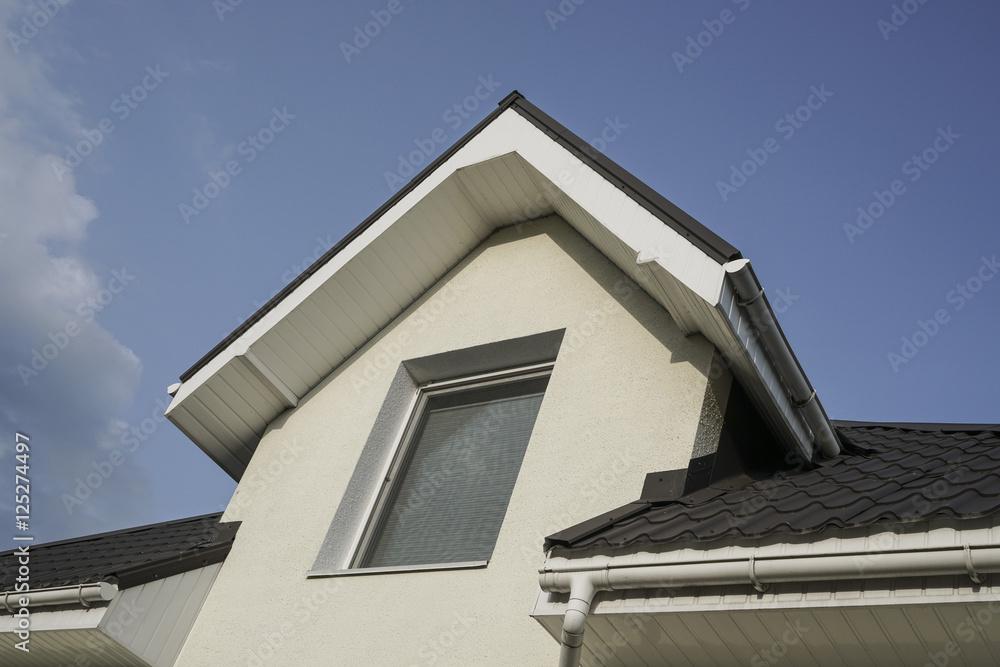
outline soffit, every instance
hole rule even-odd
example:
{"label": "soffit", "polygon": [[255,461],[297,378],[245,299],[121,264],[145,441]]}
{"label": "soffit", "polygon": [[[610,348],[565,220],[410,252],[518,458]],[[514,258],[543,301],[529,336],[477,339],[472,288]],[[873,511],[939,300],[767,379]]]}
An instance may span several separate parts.
{"label": "soffit", "polygon": [[[707,319],[718,319],[715,309],[723,281],[722,265],[689,240],[513,110],[508,110],[424,179],[288,295],[183,383],[166,415],[234,478],[239,479],[268,423],[303,396],[421,296],[497,228],[559,214],[667,308],[686,332],[701,331]],[[654,259],[644,265],[635,261],[640,252]]]}
{"label": "soffit", "polygon": [[[858,601],[859,592],[853,589],[854,600],[831,591],[813,593],[813,601],[792,609],[765,609],[750,601],[740,609],[706,609],[726,596],[706,595],[705,606],[696,611],[658,611],[656,601],[631,599],[599,601],[588,618],[581,664],[586,667],[605,665],[625,667],[665,664],[681,666],[746,664],[753,665],[785,664],[817,667],[834,664],[862,667],[906,667],[925,664],[934,654],[951,665],[991,665],[1000,663],[1000,633],[990,631],[990,621],[996,622],[996,606],[992,598],[964,593],[946,602],[907,588],[899,592],[881,589],[882,601]],[[535,617],[558,642],[562,627],[562,615]],[[945,652],[951,641],[951,655]]]}

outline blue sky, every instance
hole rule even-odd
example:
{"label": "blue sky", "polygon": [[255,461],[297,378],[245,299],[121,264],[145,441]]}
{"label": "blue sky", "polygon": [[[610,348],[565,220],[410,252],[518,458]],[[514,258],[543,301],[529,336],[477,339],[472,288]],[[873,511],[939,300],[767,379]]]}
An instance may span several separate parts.
{"label": "blue sky", "polygon": [[[993,205],[1000,151],[998,76],[1000,6],[993,2],[770,2],[747,0],[688,3],[382,1],[273,3],[224,0],[36,2],[0,0],[5,37],[0,54],[0,423],[0,516],[8,516],[12,535],[15,432],[31,436],[32,534],[44,541],[220,510],[236,485],[172,425],[161,421],[167,386],[306,266],[393,194],[399,160],[439,129],[435,158],[515,89],[587,141],[616,126],[603,152],[740,249],[753,263],[797,355],[833,419],[998,423],[1000,292],[1000,237]],[[90,473],[101,473],[116,448],[124,457],[86,498],[78,488]],[[465,115],[452,110],[490,80],[489,98]],[[266,144],[247,140],[265,129]]]}

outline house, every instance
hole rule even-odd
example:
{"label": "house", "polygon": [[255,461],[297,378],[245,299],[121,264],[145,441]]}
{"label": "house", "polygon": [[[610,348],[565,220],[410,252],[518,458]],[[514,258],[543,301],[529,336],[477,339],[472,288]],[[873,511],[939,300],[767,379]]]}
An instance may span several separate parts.
{"label": "house", "polygon": [[[1000,662],[999,600],[989,574],[1000,571],[1000,426],[832,422],[783,335],[753,268],[741,253],[516,93],[182,376],[166,416],[240,484],[223,516],[196,518],[201,537],[186,541],[178,521],[137,529],[160,540],[160,557],[135,547],[141,537],[122,531],[127,554],[116,559],[109,540],[75,541],[90,563],[44,580],[35,597],[61,586],[55,605],[34,610],[34,656],[17,655],[10,664],[51,664],[84,655],[78,625],[121,664],[232,665],[921,665],[985,665]],[[160,621],[137,612],[136,629],[114,633],[101,621],[125,595],[132,607],[156,609]],[[166,590],[131,591],[184,576],[199,580],[166,600]],[[2,636],[12,646],[17,610],[9,605]],[[130,580],[128,563],[138,563],[148,578]],[[141,653],[153,638],[170,651]],[[55,569],[71,567],[66,558],[51,554]]]}
{"label": "house", "polygon": [[[220,523],[221,512],[179,520],[28,547],[26,556],[16,550],[0,554],[0,580],[2,584],[0,612],[0,664],[90,667],[109,665],[173,665],[230,547],[239,525]],[[27,607],[20,602],[23,596],[31,598]],[[18,587],[27,583],[30,593]]]}

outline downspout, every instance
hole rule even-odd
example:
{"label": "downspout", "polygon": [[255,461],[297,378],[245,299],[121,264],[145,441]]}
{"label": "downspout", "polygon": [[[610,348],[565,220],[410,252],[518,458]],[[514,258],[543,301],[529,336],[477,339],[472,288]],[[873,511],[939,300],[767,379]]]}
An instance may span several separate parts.
{"label": "downspout", "polygon": [[[118,591],[118,586],[104,582],[81,585],[30,590],[21,592],[9,591],[2,593],[2,603],[3,609],[12,614],[19,608],[23,606],[34,608],[42,606],[73,605],[89,607],[95,602],[104,602],[113,599]],[[20,605],[20,598],[27,598],[28,605]]]}
{"label": "downspout", "polygon": [[538,573],[541,590],[550,593],[570,593],[570,598],[564,618],[559,667],[579,667],[586,623],[596,592],[606,591],[707,586],[749,585],[762,594],[774,583],[967,575],[976,584],[984,583],[984,574],[1000,572],[1000,546],[966,546],[939,549],[782,557],[747,558],[670,564],[659,562],[659,555],[589,558],[580,563],[569,560],[547,563]]}
{"label": "downspout", "polygon": [[561,636],[562,644],[559,667],[578,667],[582,650],[587,619],[593,599],[597,592],[597,586],[594,581],[599,578],[600,572],[571,575],[570,598],[567,604]]}
{"label": "downspout", "polygon": [[827,416],[813,389],[780,331],[767,301],[763,297],[763,289],[752,270],[748,259],[740,259],[726,263],[724,268],[740,298],[740,305],[747,311],[765,349],[787,389],[791,401],[798,410],[813,434],[815,442],[826,457],[834,457],[840,453],[840,445]]}

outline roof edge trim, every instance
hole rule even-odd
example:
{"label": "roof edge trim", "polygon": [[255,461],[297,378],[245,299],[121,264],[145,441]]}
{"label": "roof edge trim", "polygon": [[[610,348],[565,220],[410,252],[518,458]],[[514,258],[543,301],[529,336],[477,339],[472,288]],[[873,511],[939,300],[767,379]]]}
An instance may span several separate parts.
{"label": "roof edge trim", "polygon": [[505,101],[526,119],[575,155],[589,166],[632,198],[637,200],[656,217],[677,232],[684,238],[721,264],[742,257],[741,252],[656,191],[589,144],[515,91],[516,98]]}
{"label": "roof edge trim", "polygon": [[831,420],[831,424],[836,427],[855,428],[882,428],[933,432],[959,432],[970,433],[986,431],[995,432],[1000,432],[1000,424],[940,423],[892,422],[884,422],[841,420]]}
{"label": "roof edge trim", "polygon": [[498,107],[441,154],[377,209],[234,330],[180,376],[181,383],[186,382],[231,345],[334,257],[349,245],[509,108],[513,110],[636,201],[658,219],[720,264],[742,257],[740,252],[706,227],[609,158],[594,149],[579,137],[529,102],[515,89],[498,103]]}

